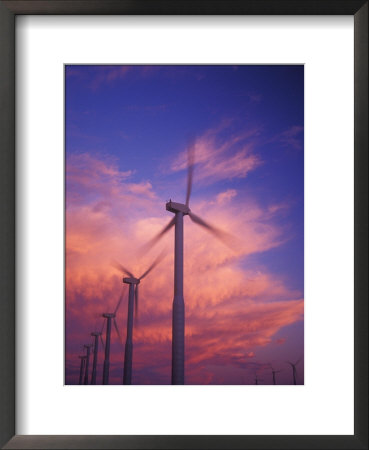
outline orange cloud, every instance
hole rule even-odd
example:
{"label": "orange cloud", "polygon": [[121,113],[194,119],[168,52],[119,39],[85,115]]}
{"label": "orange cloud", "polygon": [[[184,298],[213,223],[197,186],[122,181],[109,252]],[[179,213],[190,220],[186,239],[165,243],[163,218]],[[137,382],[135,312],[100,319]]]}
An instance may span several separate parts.
{"label": "orange cloud", "polygon": [[[103,161],[86,153],[67,159],[66,257],[66,334],[67,365],[74,373],[79,370],[76,361],[82,343],[89,338],[89,333],[103,324],[102,313],[113,311],[122,290],[122,276],[111,264],[112,259],[119,261],[138,276],[144,272],[161,250],[165,249],[167,255],[160,265],[142,281],[140,288],[140,326],[134,330],[134,365],[137,375],[136,382],[150,383],[150,375],[158,382],[168,383],[170,379],[171,343],[171,316],[173,292],[173,229],[167,234],[156,248],[138,257],[138,249],[167,223],[171,216],[165,212],[150,182],[132,183],[132,171],[121,172],[113,160]],[[236,250],[231,250],[185,216],[185,231],[184,261],[186,318],[186,361],[190,383],[219,382],[211,373],[209,365],[232,364],[236,367],[243,367],[247,359],[254,358],[258,347],[266,346],[273,341],[273,336],[282,328],[303,319],[303,304],[302,293],[288,288],[281,279],[265,271],[248,268],[247,260],[250,255],[277,247],[284,241],[283,233],[271,220],[271,212],[251,202],[240,209],[233,201],[237,191],[228,190],[205,202],[199,200],[192,205],[194,212],[238,237],[239,243]],[[112,340],[112,379],[119,381],[123,355],[123,348],[116,336]],[[124,340],[127,315],[127,290],[117,317],[117,322]],[[227,176],[228,168],[218,172],[204,163],[208,176]]]}

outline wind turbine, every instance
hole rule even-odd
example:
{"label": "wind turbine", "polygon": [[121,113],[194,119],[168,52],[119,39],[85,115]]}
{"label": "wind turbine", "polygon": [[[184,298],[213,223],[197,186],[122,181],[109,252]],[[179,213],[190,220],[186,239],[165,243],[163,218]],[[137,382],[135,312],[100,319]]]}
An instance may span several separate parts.
{"label": "wind turbine", "polygon": [[88,383],[89,362],[90,354],[90,350],[92,346],[92,344],[85,344],[84,347],[86,350],[86,363],[84,380],[84,384],[87,385]]}
{"label": "wind turbine", "polygon": [[272,371],[273,380],[273,384],[276,385],[276,379],[275,374],[280,372],[283,370],[274,370],[274,369],[270,364],[270,367]]}
{"label": "wind turbine", "polygon": [[255,374],[255,383],[253,384],[258,385],[259,383],[259,381],[263,381],[263,379],[258,378],[257,374]]}
{"label": "wind turbine", "polygon": [[194,150],[193,145],[188,147],[188,162],[186,199],[184,204],[170,201],[166,203],[166,210],[173,213],[175,215],[169,222],[147,245],[152,246],[157,242],[174,226],[175,230],[174,269],[174,294],[172,316],[172,384],[179,385],[184,384],[185,331],[185,307],[183,293],[183,216],[188,215],[192,221],[201,226],[216,236],[224,241],[230,236],[209,224],[191,211],[189,207],[189,203],[192,187],[194,164]]}
{"label": "wind turbine", "polygon": [[96,371],[97,367],[98,349],[98,343],[99,337],[100,337],[103,348],[105,346],[104,345],[102,337],[102,332],[92,332],[90,336],[94,337],[94,341],[93,350],[94,348],[93,355],[94,355],[93,360],[93,367],[92,371],[91,384],[94,385],[96,384]]}
{"label": "wind turbine", "polygon": [[[105,385],[109,384],[109,377],[110,355],[110,351],[111,329],[111,325],[112,319],[120,342],[122,342],[118,327],[115,318],[123,296],[123,291],[113,313],[105,313],[101,316],[107,319],[105,347],[105,356],[103,368],[103,384]],[[103,326],[104,328],[104,323]]]}
{"label": "wind turbine", "polygon": [[142,279],[146,277],[159,263],[163,258],[163,254],[160,254],[151,265],[139,278],[135,278],[131,272],[120,264],[116,263],[116,267],[124,274],[128,275],[128,277],[123,278],[123,283],[129,284],[129,298],[128,305],[127,328],[127,334],[125,346],[124,368],[123,379],[123,384],[127,385],[131,385],[132,371],[133,343],[133,312],[135,308],[135,318],[138,319],[138,287]]}
{"label": "wind turbine", "polygon": [[293,383],[294,385],[298,384],[296,382],[296,366],[300,361],[300,359],[298,359],[295,363],[289,362],[291,361],[286,361],[286,363],[290,364],[292,368],[293,374]]}
{"label": "wind turbine", "polygon": [[83,379],[83,375],[85,367],[86,359],[86,355],[80,355],[79,357],[81,360],[80,368],[79,381],[79,385],[82,385]]}

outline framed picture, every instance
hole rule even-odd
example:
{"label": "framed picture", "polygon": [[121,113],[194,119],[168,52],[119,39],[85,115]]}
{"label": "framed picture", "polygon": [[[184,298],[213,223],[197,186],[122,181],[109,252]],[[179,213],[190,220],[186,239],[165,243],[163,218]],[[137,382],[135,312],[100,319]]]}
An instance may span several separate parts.
{"label": "framed picture", "polygon": [[86,1],[0,2],[1,40],[1,208],[2,290],[1,313],[1,446],[12,448],[368,448],[367,434],[368,160],[368,45],[368,5],[366,1],[261,2],[177,3],[171,6],[164,2]]}
{"label": "framed picture", "polygon": [[[174,384],[199,385],[304,385],[303,254],[304,167],[303,134],[304,65],[65,65],[66,119],[66,273],[65,322],[66,329],[65,384],[163,385]],[[176,132],[167,129],[170,122],[181,124]],[[111,118],[103,127],[105,114]],[[111,135],[111,142],[99,145]],[[208,316],[209,310],[214,310],[214,318]],[[282,111],[285,118],[275,119]],[[172,321],[172,311],[179,321]],[[171,246],[175,235],[175,252]]]}

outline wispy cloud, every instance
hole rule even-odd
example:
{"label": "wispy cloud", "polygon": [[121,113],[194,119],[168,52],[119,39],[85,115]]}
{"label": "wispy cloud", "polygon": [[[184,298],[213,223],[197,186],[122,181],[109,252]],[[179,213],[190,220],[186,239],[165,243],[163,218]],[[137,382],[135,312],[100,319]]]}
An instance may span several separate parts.
{"label": "wispy cloud", "polygon": [[155,198],[151,183],[147,180],[136,183],[129,180],[135,171],[131,170],[121,171],[118,167],[117,162],[114,158],[108,157],[100,159],[85,152],[69,156],[67,160],[66,171],[68,209],[81,204],[85,207],[90,204],[92,209],[99,203],[103,201],[110,203],[113,201],[125,202],[126,206],[136,202],[141,205],[149,199]]}
{"label": "wispy cloud", "polygon": [[199,67],[195,66],[190,67],[186,65],[182,67],[180,66],[152,65],[106,65],[102,66],[91,66],[87,77],[86,72],[82,71],[77,68],[69,67],[67,71],[67,76],[74,77],[85,78],[87,82],[87,86],[94,92],[104,85],[111,85],[133,74],[135,77],[144,78],[152,77],[160,73],[160,76],[167,79],[172,82],[179,82],[185,78],[192,78],[200,82],[205,78],[205,74]]}
{"label": "wispy cloud", "polygon": [[[211,130],[196,139],[194,143],[196,158],[196,177],[197,181],[209,183],[224,180],[231,180],[237,178],[245,178],[250,172],[254,170],[262,164],[262,160],[254,151],[254,139],[260,134],[258,129],[247,130],[243,133],[234,134],[226,138],[222,138],[222,131],[230,125],[230,122],[225,122],[216,129]],[[187,165],[187,152],[185,149],[172,164],[171,169],[174,172],[180,171],[186,169]]]}
{"label": "wispy cloud", "polygon": [[95,68],[95,72],[94,76],[90,82],[89,87],[94,91],[98,89],[102,84],[110,84],[116,80],[125,78],[126,76],[132,68],[132,66],[122,66],[118,65],[116,66],[100,66]]}
{"label": "wispy cloud", "polygon": [[216,198],[216,203],[222,205],[229,202],[233,198],[237,195],[237,191],[234,189],[229,189],[225,191],[218,194]]}
{"label": "wispy cloud", "polygon": [[295,125],[286,130],[272,138],[270,142],[277,142],[286,147],[295,150],[301,150],[303,147],[303,135],[304,127]]}

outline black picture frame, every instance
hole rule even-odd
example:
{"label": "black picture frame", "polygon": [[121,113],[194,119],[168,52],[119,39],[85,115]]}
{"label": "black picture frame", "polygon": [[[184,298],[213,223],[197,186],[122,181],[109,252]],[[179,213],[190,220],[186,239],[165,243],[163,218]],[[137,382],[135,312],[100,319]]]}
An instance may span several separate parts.
{"label": "black picture frame", "polygon": [[[40,1],[0,0],[0,297],[0,445],[8,449],[70,449],[157,449],[368,449],[368,1],[360,0],[83,0],[44,0]],[[355,322],[354,351],[354,435],[322,436],[255,436],[249,435],[227,436],[64,436],[15,436],[15,299],[16,289],[15,268],[15,227],[16,223],[15,188],[15,17],[21,14],[92,14],[203,15],[354,15],[354,104],[354,189],[355,193],[354,204],[354,318]]]}

